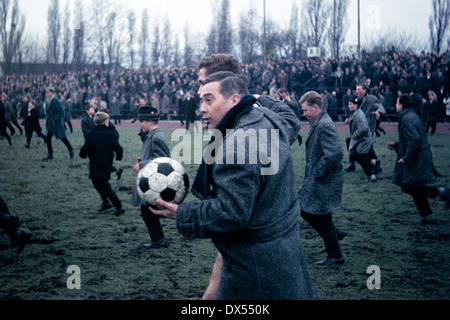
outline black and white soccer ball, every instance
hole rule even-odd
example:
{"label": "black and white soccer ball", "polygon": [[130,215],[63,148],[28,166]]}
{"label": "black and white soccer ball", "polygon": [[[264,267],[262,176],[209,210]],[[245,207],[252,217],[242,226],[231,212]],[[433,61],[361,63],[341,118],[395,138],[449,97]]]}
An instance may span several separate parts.
{"label": "black and white soccer ball", "polygon": [[183,202],[187,195],[189,188],[189,178],[182,164],[173,159],[165,157],[157,158],[148,163],[144,168],[139,171],[137,178],[137,191],[140,198],[144,201],[148,203],[151,207],[158,208],[156,200],[160,198],[168,202],[179,204]]}

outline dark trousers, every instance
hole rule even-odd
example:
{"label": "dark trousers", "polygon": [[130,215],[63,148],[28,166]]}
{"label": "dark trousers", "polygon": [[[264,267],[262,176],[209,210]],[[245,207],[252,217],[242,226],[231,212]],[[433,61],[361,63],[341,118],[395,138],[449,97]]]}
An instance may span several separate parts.
{"label": "dark trousers", "polygon": [[12,143],[11,138],[7,132],[6,128],[7,128],[6,124],[0,124],[0,132],[3,137],[5,137],[9,144],[10,146]]}
{"label": "dark trousers", "polygon": [[92,182],[95,188],[99,194],[103,202],[106,202],[111,201],[111,202],[115,208],[119,208],[123,205],[122,204],[120,200],[112,188],[108,180],[92,180]]}
{"label": "dark trousers", "polygon": [[40,129],[34,129],[34,130],[30,128],[25,127],[25,130],[27,142],[28,147],[30,145],[33,133],[34,132],[36,132],[37,135],[45,140],[46,138],[42,133]]}
{"label": "dark trousers", "polygon": [[371,153],[364,154],[360,154],[355,151],[351,153],[350,152],[349,159],[351,163],[353,163],[358,162],[361,166],[363,170],[368,177],[374,174],[375,170],[373,165],[371,165],[371,161],[373,158],[373,154]]}
{"label": "dark trousers", "polygon": [[160,222],[160,218],[157,216],[150,210],[148,205],[141,205],[141,214],[145,223],[150,236],[152,242],[156,242],[162,240],[164,237],[164,233]]}
{"label": "dark trousers", "polygon": [[[48,154],[49,155],[53,155],[52,141],[53,133],[50,131],[49,131],[45,139],[47,144]],[[73,149],[67,137],[65,137],[60,140],[66,145],[66,146],[70,153]]]}
{"label": "dark trousers", "polygon": [[324,215],[316,214],[312,214],[302,211],[301,210],[301,215],[321,236],[324,242],[327,251],[328,257],[333,258],[341,258],[342,256],[337,233],[337,230],[333,223],[331,214]]}
{"label": "dark trousers", "polygon": [[19,224],[17,220],[13,219],[10,217],[10,213],[6,204],[0,196],[0,228],[10,235],[15,233],[19,227]]}
{"label": "dark trousers", "polygon": [[428,198],[432,199],[436,198],[438,194],[438,190],[436,187],[422,186],[402,186],[402,191],[407,194],[411,195],[419,212],[419,214],[423,217],[430,215],[432,212],[428,202]]}
{"label": "dark trousers", "polygon": [[436,133],[436,127],[437,121],[435,120],[428,120],[430,121],[426,121],[426,130],[427,134],[430,133],[432,135]]}
{"label": "dark trousers", "polygon": [[22,129],[17,121],[12,121],[7,125],[11,132],[11,135],[14,135],[15,133],[15,131],[13,125],[17,127],[19,130],[21,136],[23,134],[23,130]]}

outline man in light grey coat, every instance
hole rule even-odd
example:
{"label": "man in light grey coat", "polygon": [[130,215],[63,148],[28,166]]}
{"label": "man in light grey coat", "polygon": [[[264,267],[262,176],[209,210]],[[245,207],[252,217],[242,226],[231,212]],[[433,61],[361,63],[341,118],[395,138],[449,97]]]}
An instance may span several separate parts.
{"label": "man in light grey coat", "polygon": [[303,113],[311,122],[306,144],[306,154],[305,177],[298,194],[300,202],[301,215],[322,237],[328,254],[327,258],[316,263],[320,265],[342,264],[344,260],[339,246],[338,233],[332,221],[332,213],[341,208],[341,202],[344,178],[343,163],[343,149],[333,121],[324,109],[322,97],[316,92],[311,91],[304,94],[300,101]]}
{"label": "man in light grey coat", "polygon": [[[216,298],[228,300],[276,300],[313,299],[312,289],[301,243],[298,216],[299,204],[295,189],[295,176],[290,147],[292,138],[297,138],[285,126],[282,118],[271,110],[258,106],[255,97],[248,95],[247,81],[231,72],[219,72],[209,76],[204,83],[201,93],[201,102],[200,110],[204,120],[210,129],[215,128],[214,138],[209,146],[216,145],[213,162],[208,161],[206,156],[214,153],[205,153],[204,162],[200,167],[193,185],[194,190],[202,194],[205,200],[177,205],[158,200],[159,205],[168,209],[162,210],[153,210],[156,214],[175,219],[180,233],[189,238],[211,238],[223,257],[223,263],[220,274],[220,281]],[[270,136],[263,145],[257,142],[257,151],[258,157],[254,158],[250,142],[252,134],[256,134],[257,141],[262,141],[264,133]],[[244,155],[244,162],[238,160],[240,155]],[[273,160],[270,166],[266,159]],[[263,169],[275,168],[268,172]]]}

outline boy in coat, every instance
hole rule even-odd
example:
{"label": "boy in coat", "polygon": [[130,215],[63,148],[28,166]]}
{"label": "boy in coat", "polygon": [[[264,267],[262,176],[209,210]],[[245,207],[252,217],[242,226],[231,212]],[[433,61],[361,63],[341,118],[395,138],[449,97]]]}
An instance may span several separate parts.
{"label": "boy in coat", "polygon": [[108,129],[109,121],[109,114],[102,112],[98,112],[94,117],[95,127],[88,132],[85,142],[81,149],[79,154],[81,158],[89,157],[89,177],[102,200],[102,204],[99,211],[104,211],[114,206],[115,210],[113,214],[118,215],[126,212],[119,198],[109,184],[115,152],[117,162],[121,160],[123,155],[123,149],[118,140],[118,136],[113,133]]}
{"label": "boy in coat", "polygon": [[343,161],[343,149],[333,121],[325,110],[322,97],[316,92],[311,91],[304,94],[300,100],[303,113],[310,121],[310,128],[306,142],[306,154],[305,177],[298,194],[301,212],[301,216],[322,236],[328,256],[315,264],[322,265],[342,264],[344,262],[339,243],[338,232],[332,220],[332,213],[340,209],[344,178]]}
{"label": "boy in coat", "polygon": [[35,102],[30,100],[28,103],[28,111],[26,116],[24,120],[24,122],[26,137],[27,141],[25,147],[29,149],[30,148],[30,144],[33,133],[35,131],[37,135],[45,140],[45,136],[43,135],[41,131],[41,127],[39,121],[39,112],[35,107]]}
{"label": "boy in coat", "polygon": [[[193,184],[193,192],[204,200],[193,202],[185,202],[179,205],[168,203],[159,199],[158,204],[166,209],[152,211],[161,216],[176,219],[177,227],[180,233],[187,238],[211,238],[222,257],[223,263],[219,274],[220,280],[215,298],[229,300],[278,300],[313,299],[313,294],[300,238],[298,217],[299,203],[296,195],[295,178],[290,148],[292,137],[296,139],[298,132],[292,135],[284,124],[284,120],[277,113],[259,106],[255,97],[248,95],[247,80],[231,72],[217,72],[207,77],[201,90],[201,100],[200,111],[207,126],[215,132],[211,146],[216,145],[214,154],[206,155]],[[279,132],[278,139],[272,138],[265,147],[259,146],[259,153],[275,148],[278,155],[277,170],[265,175],[260,171],[268,166],[259,158],[252,162],[253,155],[249,148],[249,142],[241,136],[252,133],[259,135],[271,132]],[[230,162],[230,159],[238,159],[244,149],[244,161]]]}
{"label": "boy in coat", "polygon": [[[152,160],[159,157],[170,157],[170,151],[166,140],[162,131],[158,126],[159,116],[158,110],[152,107],[143,106],[139,110],[138,117],[144,142],[141,156],[137,159],[138,161],[133,168],[134,172],[138,173],[141,170]],[[149,205],[138,196],[137,191],[137,186],[136,183],[133,190],[132,205],[140,205],[141,214],[148,231],[151,239],[151,243],[144,243],[142,247],[149,249],[164,248],[168,247],[168,242],[164,235],[164,233],[158,216],[157,216],[149,209]]]}
{"label": "boy in coat", "polygon": [[348,145],[349,157],[351,163],[358,162],[362,167],[367,177],[369,182],[376,182],[375,170],[375,166],[370,163],[374,156],[373,145],[373,135],[372,135],[365,115],[359,107],[361,104],[362,100],[356,97],[354,97],[349,100],[348,107],[350,111],[349,122],[350,133],[351,137]]}
{"label": "boy in coat", "polygon": [[447,203],[447,207],[450,207],[450,188],[439,188],[426,185],[436,181],[436,178],[430,146],[427,140],[427,134],[422,122],[414,110],[414,105],[408,95],[401,95],[397,101],[396,108],[399,118],[399,140],[397,143],[391,142],[387,143],[388,149],[397,151],[397,160],[395,166],[393,177],[393,183],[401,187],[403,192],[411,195],[422,218],[417,222],[423,225],[428,224],[437,224],[428,202],[428,198],[434,199],[438,196]]}

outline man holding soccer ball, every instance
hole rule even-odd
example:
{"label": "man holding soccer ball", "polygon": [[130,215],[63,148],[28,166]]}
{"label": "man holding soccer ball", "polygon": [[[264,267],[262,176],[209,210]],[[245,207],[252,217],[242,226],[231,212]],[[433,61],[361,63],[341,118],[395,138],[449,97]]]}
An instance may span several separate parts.
{"label": "man holding soccer ball", "polygon": [[[155,214],[176,220],[178,230],[184,236],[190,238],[211,238],[222,256],[223,264],[220,273],[220,282],[215,297],[219,299],[232,300],[272,300],[313,299],[313,294],[306,263],[303,254],[298,222],[299,203],[296,192],[295,177],[290,148],[291,142],[297,138],[298,133],[288,129],[283,118],[271,110],[261,107],[254,96],[249,95],[246,79],[231,72],[218,72],[211,75],[202,83],[200,112],[209,128],[219,131],[223,140],[214,142],[227,147],[216,149],[215,161],[210,164],[203,163],[200,167],[192,189],[204,200],[177,205],[158,199],[158,204],[165,209],[159,210],[151,209]],[[266,130],[275,130],[279,132],[278,141],[269,141],[267,149],[272,150],[270,145],[276,143],[279,154],[277,167],[277,171],[269,175],[262,175],[261,170],[264,166],[260,156],[255,164],[250,160],[252,156],[247,144],[244,165],[239,162],[230,164],[226,159],[237,157],[242,148],[230,147],[227,142],[239,140],[238,134],[244,134],[251,129],[259,135]]]}

